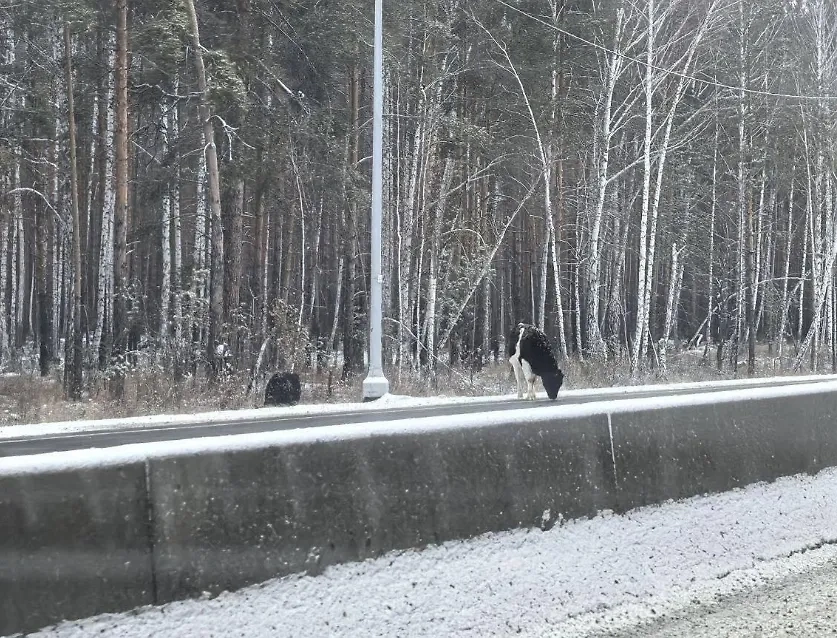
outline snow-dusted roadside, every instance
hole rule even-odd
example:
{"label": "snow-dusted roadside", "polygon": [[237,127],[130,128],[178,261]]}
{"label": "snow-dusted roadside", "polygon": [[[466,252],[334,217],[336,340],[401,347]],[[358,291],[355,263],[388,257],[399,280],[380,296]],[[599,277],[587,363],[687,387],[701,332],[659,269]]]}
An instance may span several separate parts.
{"label": "snow-dusted roadside", "polygon": [[187,601],[62,624],[38,634],[53,637],[110,636],[124,638],[142,637],[279,636],[553,636],[588,635],[602,630],[624,628],[717,592],[731,592],[814,567],[837,557],[837,549],[829,545],[815,551],[800,551],[837,540],[837,508],[832,507],[837,487],[837,469],[826,470],[814,477],[796,476],[729,492],[643,508],[621,516],[603,514],[592,519],[571,521],[549,531],[523,530],[492,534],[417,551],[400,552],[360,563],[334,566],[318,577],[301,576],[278,579],[212,599]]}
{"label": "snow-dusted roadside", "polygon": [[[366,413],[385,412],[394,408],[404,408],[500,402],[516,399],[516,394],[478,397],[415,397],[389,394],[376,401],[365,403],[309,404],[286,407],[259,408],[172,415],[153,415],[136,417],[23,424],[0,426],[0,444],[6,439],[34,438],[76,432],[91,432],[120,429],[139,429],[151,427],[175,427],[194,424],[228,423],[288,417],[312,417],[349,411]],[[749,388],[764,388],[766,383],[775,386],[792,384],[798,387],[807,382],[816,383],[837,381],[837,375],[809,375],[799,376],[724,380],[720,381],[578,389],[561,391],[560,396],[563,400],[581,399],[585,397],[601,395],[605,399],[628,399],[640,393],[659,392],[668,394],[704,391],[710,388],[721,390]],[[542,391],[537,395],[542,399],[546,399],[546,394]]]}
{"label": "snow-dusted roadside", "polygon": [[504,427],[513,424],[532,424],[559,416],[563,418],[587,417],[593,415],[629,413],[640,410],[656,410],[763,399],[802,396],[824,392],[837,393],[837,381],[831,380],[818,383],[728,390],[710,393],[684,393],[667,396],[638,398],[621,397],[606,401],[536,407],[523,407],[509,411],[482,411],[468,414],[444,415],[404,419],[393,415],[393,419],[346,425],[332,425],[251,433],[223,435],[120,445],[111,447],[61,451],[19,456],[0,456],[0,476],[14,476],[118,465],[162,458],[228,452],[319,441],[339,441],[347,439],[369,438],[382,435],[419,435],[423,433],[476,428]]}

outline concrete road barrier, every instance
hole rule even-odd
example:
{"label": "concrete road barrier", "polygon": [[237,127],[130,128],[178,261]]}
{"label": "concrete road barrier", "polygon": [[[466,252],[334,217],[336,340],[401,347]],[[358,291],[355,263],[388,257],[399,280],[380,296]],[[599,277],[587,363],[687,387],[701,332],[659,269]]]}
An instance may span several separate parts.
{"label": "concrete road barrier", "polygon": [[663,409],[637,409],[610,413],[614,453],[618,508],[623,511],[640,506],[707,493],[724,491],[753,483],[801,473],[813,474],[826,467],[837,466],[837,395],[832,390],[819,393],[770,396],[768,392],[751,399],[744,395],[737,400],[705,401],[697,404],[671,405]]}
{"label": "concrete road barrier", "polygon": [[159,602],[238,587],[276,576],[299,572],[318,573],[328,565],[378,556],[388,551],[471,537],[484,532],[552,525],[560,514],[566,517],[585,516],[616,506],[613,489],[609,489],[612,468],[605,417],[593,416],[564,419],[554,417],[542,423],[444,429],[322,441],[246,451],[154,460],[150,462],[151,492],[155,507],[155,569]]}
{"label": "concrete road barrier", "polygon": [[81,618],[106,612],[114,612],[154,602],[149,520],[149,507],[144,463],[136,463],[117,467],[101,467],[50,473],[32,473],[15,476],[0,476],[0,635],[29,631],[66,619]]}
{"label": "concrete road barrier", "polygon": [[98,451],[96,460],[77,452],[0,458],[0,634],[29,630],[62,620],[233,589],[291,573],[317,574],[330,565],[369,558],[389,552],[517,528],[548,529],[562,520],[633,508],[837,465],[837,381],[806,385],[654,399],[638,399],[275,432],[125,446]]}

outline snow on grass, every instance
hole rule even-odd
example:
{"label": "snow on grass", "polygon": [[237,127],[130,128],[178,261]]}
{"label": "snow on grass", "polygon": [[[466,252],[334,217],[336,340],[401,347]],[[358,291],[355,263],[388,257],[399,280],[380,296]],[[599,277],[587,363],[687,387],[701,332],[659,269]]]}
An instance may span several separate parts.
{"label": "snow on grass", "polygon": [[633,625],[718,592],[747,588],[835,558],[837,550],[830,546],[788,559],[790,554],[837,540],[837,509],[831,506],[837,486],[837,470],[828,469],[815,476],[797,476],[723,493],[637,509],[623,516],[606,513],[588,520],[573,520],[544,533],[538,529],[487,534],[467,541],[449,542],[420,551],[395,552],[374,560],[331,567],[322,575],[286,577],[210,599],[183,601],[61,624],[37,634],[45,638],[118,637],[234,637],[495,636],[583,636]]}
{"label": "snow on grass", "polygon": [[[430,406],[451,406],[472,403],[487,403],[507,401],[516,399],[516,393],[487,397],[415,397],[388,394],[375,401],[363,403],[323,404],[310,404],[287,407],[274,407],[169,415],[153,415],[137,417],[0,426],[0,445],[3,439],[33,438],[77,432],[111,431],[118,429],[135,429],[184,426],[198,424],[249,422],[291,417],[311,417],[348,412],[367,412],[373,414],[387,411],[393,408],[414,408]],[[696,382],[605,388],[593,388],[560,391],[558,405],[563,401],[582,400],[589,397],[600,396],[604,399],[629,398],[637,393],[664,392],[668,394],[734,388],[744,389],[793,384],[822,383],[837,380],[837,375],[810,375],[805,376],[778,377],[767,379],[726,380],[711,382]],[[545,393],[538,393],[539,398],[546,399]]]}

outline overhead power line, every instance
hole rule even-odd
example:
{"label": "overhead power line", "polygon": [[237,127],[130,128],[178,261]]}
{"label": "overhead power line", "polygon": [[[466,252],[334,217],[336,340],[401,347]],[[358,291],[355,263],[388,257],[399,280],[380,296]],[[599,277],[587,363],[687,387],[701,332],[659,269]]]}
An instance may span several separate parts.
{"label": "overhead power line", "polygon": [[606,46],[596,43],[553,24],[542,18],[524,11],[510,4],[504,0],[494,0],[499,4],[570,38],[602,51],[653,69],[665,74],[686,79],[705,85],[739,92],[743,91],[748,94],[777,98],[809,101],[822,100],[837,101],[837,96],[829,95],[814,96],[810,95],[794,94],[767,91],[732,85],[684,73],[671,69],[651,64],[646,61],[626,53],[616,51]]}

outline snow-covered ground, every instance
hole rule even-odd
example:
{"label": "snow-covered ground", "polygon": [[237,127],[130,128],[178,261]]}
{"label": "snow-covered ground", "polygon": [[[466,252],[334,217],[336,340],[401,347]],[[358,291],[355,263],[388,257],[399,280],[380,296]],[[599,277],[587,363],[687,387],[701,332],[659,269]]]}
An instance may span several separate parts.
{"label": "snow-covered ground", "polygon": [[544,532],[538,529],[497,533],[417,551],[397,552],[366,562],[332,567],[319,577],[299,576],[279,579],[211,599],[187,601],[67,623],[40,632],[43,637],[183,637],[464,636],[583,636],[629,628],[715,595],[733,593],[821,565],[837,557],[837,507],[832,507],[837,489],[837,469],[828,469],[815,476],[797,476],[729,492],[639,509],[622,516],[603,514],[592,519],[570,521]]}

